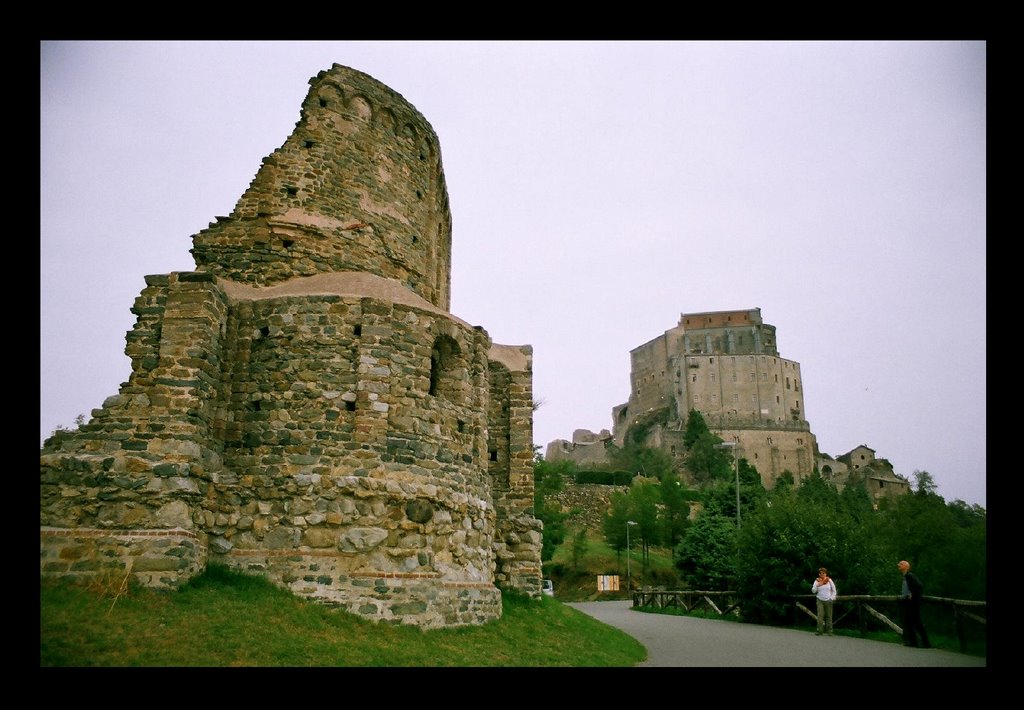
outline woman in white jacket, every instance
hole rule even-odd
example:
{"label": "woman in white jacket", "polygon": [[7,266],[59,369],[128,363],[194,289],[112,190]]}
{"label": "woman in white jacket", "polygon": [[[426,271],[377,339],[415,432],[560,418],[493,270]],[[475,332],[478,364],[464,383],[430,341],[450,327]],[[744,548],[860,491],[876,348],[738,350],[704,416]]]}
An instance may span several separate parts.
{"label": "woman in white jacket", "polygon": [[823,631],[829,635],[833,635],[833,604],[836,597],[836,587],[834,581],[830,579],[826,568],[822,567],[819,571],[819,575],[812,585],[811,591],[816,595],[817,609],[817,628],[816,635],[822,635]]}

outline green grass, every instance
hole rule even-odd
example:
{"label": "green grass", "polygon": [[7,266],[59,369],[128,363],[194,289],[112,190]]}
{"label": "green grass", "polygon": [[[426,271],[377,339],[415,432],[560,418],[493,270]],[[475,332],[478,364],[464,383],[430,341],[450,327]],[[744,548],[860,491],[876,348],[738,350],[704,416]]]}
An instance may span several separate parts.
{"label": "green grass", "polygon": [[[627,570],[632,579],[633,585],[638,588],[645,585],[666,587],[672,589],[680,588],[679,578],[673,563],[671,550],[667,548],[650,548],[648,564],[645,569],[639,545],[631,546],[628,568],[626,550],[619,555],[606,543],[601,535],[594,531],[587,531],[587,548],[579,562],[578,569],[574,569],[572,562],[572,540],[575,530],[570,530],[562,544],[556,549],[551,560],[544,565],[545,575],[553,580],[555,587],[555,597],[563,601],[579,601],[627,599]],[[618,574],[620,578],[620,589],[618,593],[597,591],[597,575]]]}
{"label": "green grass", "polygon": [[533,600],[517,594],[503,593],[503,617],[483,626],[423,631],[414,627],[373,623],[341,610],[296,597],[262,579],[214,567],[175,592],[131,588],[124,595],[58,580],[41,580],[40,666],[172,667],[185,666],[214,667],[245,666],[303,667],[450,667],[631,666],[645,659],[646,651],[638,641],[549,597]]}

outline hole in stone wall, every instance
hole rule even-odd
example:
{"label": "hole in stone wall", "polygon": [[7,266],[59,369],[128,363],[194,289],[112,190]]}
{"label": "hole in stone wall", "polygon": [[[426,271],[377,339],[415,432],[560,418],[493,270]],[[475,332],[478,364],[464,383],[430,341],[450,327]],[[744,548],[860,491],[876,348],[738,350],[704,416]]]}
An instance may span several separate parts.
{"label": "hole in stone wall", "polygon": [[311,148],[315,146],[315,141],[309,140],[308,139],[303,141],[303,147],[309,149],[307,148]]}
{"label": "hole in stone wall", "polygon": [[415,244],[418,242],[418,237],[417,235],[413,235],[412,238],[412,243]]}
{"label": "hole in stone wall", "polygon": [[345,403],[345,407],[346,411],[355,411],[356,407],[356,402],[354,401],[346,401]]}
{"label": "hole in stone wall", "polygon": [[416,190],[416,195],[418,199],[421,199],[422,197],[422,193],[420,190]]}
{"label": "hole in stone wall", "polygon": [[325,98],[320,98],[319,101],[319,105],[322,107],[326,107],[328,106],[328,102]]}
{"label": "hole in stone wall", "polygon": [[289,248],[294,244],[294,240],[283,240],[283,245],[285,249]]}
{"label": "hole in stone wall", "polygon": [[457,420],[457,431],[460,433],[464,433],[465,423],[465,422],[461,420]]}
{"label": "hole in stone wall", "polygon": [[361,336],[361,324],[354,325],[353,332],[356,337]]}
{"label": "hole in stone wall", "polygon": [[269,328],[268,326],[264,326],[260,328],[260,332],[261,336],[265,337],[269,335]]}
{"label": "hole in stone wall", "polygon": [[458,364],[460,352],[457,342],[449,336],[443,334],[435,340],[431,355],[431,367],[428,394],[437,395],[442,392],[446,397],[450,397],[457,391],[455,369]]}
{"label": "hole in stone wall", "polygon": [[289,196],[296,196],[298,191],[297,187],[290,186],[286,186],[286,191]]}
{"label": "hole in stone wall", "polygon": [[489,451],[489,460],[495,462],[498,460],[498,453],[496,449],[492,449],[490,450]]}

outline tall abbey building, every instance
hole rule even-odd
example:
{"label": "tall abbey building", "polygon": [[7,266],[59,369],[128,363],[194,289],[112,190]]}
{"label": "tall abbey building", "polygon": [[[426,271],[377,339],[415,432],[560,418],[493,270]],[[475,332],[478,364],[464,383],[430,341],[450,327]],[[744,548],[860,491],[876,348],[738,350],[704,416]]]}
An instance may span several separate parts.
{"label": "tall abbey building", "polygon": [[631,351],[630,400],[613,408],[613,430],[596,433],[585,430],[575,430],[572,441],[557,440],[548,444],[545,457],[553,462],[564,458],[585,465],[599,466],[608,464],[607,444],[623,445],[630,429],[645,431],[645,445],[662,449],[675,458],[683,456],[686,419],[691,409],[701,413],[710,429],[727,442],[735,442],[734,455],[756,467],[766,488],[771,488],[785,471],[791,472],[797,484],[816,469],[841,490],[850,480],[861,480],[876,502],[881,497],[906,494],[910,489],[908,481],[894,472],[890,463],[863,444],[836,458],[820,452],[806,416],[800,363],[779,356],[775,326],[764,323],[759,307],[755,309],[682,314],[676,327]]}
{"label": "tall abbey building", "polygon": [[759,309],[683,314],[674,328],[631,351],[630,400],[613,409],[613,437],[621,446],[628,427],[646,414],[667,408],[667,424],[652,431],[653,443],[675,454],[681,452],[685,419],[691,408],[702,413],[710,429],[727,441],[737,441],[737,456],[745,458],[758,469],[767,487],[785,470],[791,471],[797,481],[813,471],[818,446],[805,415],[800,363],[779,356],[775,326],[764,323]]}
{"label": "tall abbey building", "polygon": [[630,400],[612,409],[613,431],[594,435],[578,431],[572,443],[558,440],[549,444],[546,456],[550,460],[568,458],[581,462],[599,462],[603,457],[601,442],[613,442],[622,447],[628,429],[640,422],[650,423],[646,443],[679,457],[684,451],[683,438],[687,413],[692,409],[702,413],[710,429],[725,440],[737,442],[736,454],[757,468],[767,488],[787,469],[797,481],[812,472],[819,450],[805,413],[800,363],[779,356],[775,326],[763,322],[760,309],[756,309],[683,314],[675,327],[631,351]]}

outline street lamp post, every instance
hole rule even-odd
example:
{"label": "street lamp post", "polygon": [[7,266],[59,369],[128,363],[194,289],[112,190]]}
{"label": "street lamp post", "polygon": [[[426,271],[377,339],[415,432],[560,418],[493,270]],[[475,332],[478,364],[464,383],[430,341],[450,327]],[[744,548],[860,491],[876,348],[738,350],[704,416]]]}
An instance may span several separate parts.
{"label": "street lamp post", "polygon": [[741,528],[740,497],[740,487],[738,466],[737,441],[724,441],[714,447],[720,449],[727,449],[732,451],[734,461],[736,496],[736,510],[737,528]]}
{"label": "street lamp post", "polygon": [[631,593],[632,589],[631,584],[630,546],[630,527],[637,525],[635,521],[627,521],[627,591]]}

